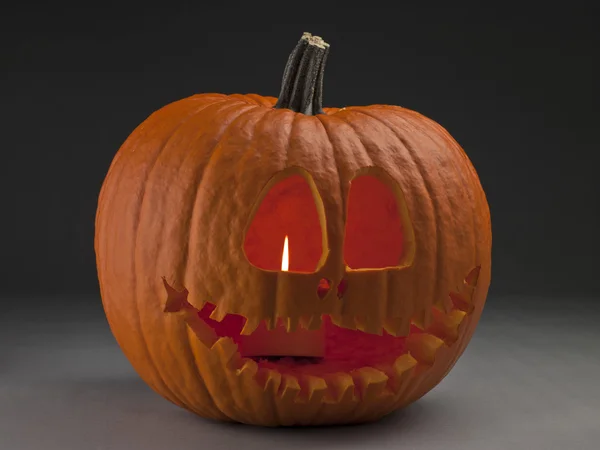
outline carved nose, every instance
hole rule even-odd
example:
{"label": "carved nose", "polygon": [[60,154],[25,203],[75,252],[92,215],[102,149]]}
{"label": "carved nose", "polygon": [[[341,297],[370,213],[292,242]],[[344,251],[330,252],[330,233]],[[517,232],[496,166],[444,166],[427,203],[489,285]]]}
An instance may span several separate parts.
{"label": "carved nose", "polygon": [[347,290],[348,284],[348,282],[346,278],[343,278],[338,285],[337,290],[337,294],[338,298],[342,299]]}
{"label": "carved nose", "polygon": [[320,299],[322,299],[327,295],[331,288],[331,281],[326,278],[322,278],[319,282],[319,284],[317,288],[317,294]]}
{"label": "carved nose", "polygon": [[[330,281],[326,278],[322,278],[319,282],[317,289],[317,293],[320,299],[323,299],[330,291],[332,286]],[[348,284],[346,277],[340,281],[337,287],[337,294],[338,298],[342,299],[347,290]]]}

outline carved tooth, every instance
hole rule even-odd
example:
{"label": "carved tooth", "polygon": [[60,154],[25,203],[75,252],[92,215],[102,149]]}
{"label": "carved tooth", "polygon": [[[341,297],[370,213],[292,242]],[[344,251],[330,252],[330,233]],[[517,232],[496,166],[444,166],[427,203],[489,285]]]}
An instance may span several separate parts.
{"label": "carved tooth", "polygon": [[187,325],[201,342],[209,348],[211,348],[215,342],[219,339],[214,329],[198,316],[197,309],[189,308],[182,311],[183,317]]}
{"label": "carved tooth", "polygon": [[382,326],[375,317],[355,316],[354,321],[357,329],[366,333],[378,335],[382,335],[383,330]]}
{"label": "carved tooth", "polygon": [[286,319],[281,317],[277,317],[275,320],[275,325],[274,329],[280,328],[284,330],[287,328],[287,321]]}
{"label": "carved tooth", "polygon": [[384,372],[371,367],[363,367],[352,372],[352,377],[357,388],[360,393],[362,399],[372,400],[381,396],[386,389],[389,378]]}
{"label": "carved tooth", "polygon": [[258,327],[260,323],[260,320],[253,318],[247,317],[245,323],[241,332],[242,335],[249,335],[253,333]]}
{"label": "carved tooth", "polygon": [[232,369],[237,369],[241,361],[240,355],[238,351],[238,347],[236,343],[234,343],[232,339],[228,337],[220,337],[211,348],[211,352],[217,353],[222,365]]}
{"label": "carved tooth", "polygon": [[239,376],[246,374],[252,377],[254,377],[258,371],[258,367],[257,362],[253,360],[248,358],[244,358],[242,364],[240,368],[236,370],[236,374]]}
{"label": "carved tooth", "polygon": [[413,316],[411,320],[411,324],[414,325],[421,330],[426,330],[431,323],[432,319],[430,309],[423,309],[423,310],[416,312]]}
{"label": "carved tooth", "polygon": [[474,288],[477,286],[478,280],[480,273],[481,266],[477,266],[468,273],[464,280],[465,284],[472,288]]}
{"label": "carved tooth", "polygon": [[278,395],[282,400],[291,400],[296,399],[301,389],[298,380],[294,375],[285,373],[287,374],[282,374],[282,377],[277,396]]}
{"label": "carved tooth", "polygon": [[399,331],[398,331],[400,327],[401,319],[397,318],[386,318],[383,322],[383,327],[386,332],[387,333],[391,335],[396,337],[399,336]]}
{"label": "carved tooth", "polygon": [[322,317],[319,315],[315,315],[311,317],[311,318],[307,329],[313,331],[318,330],[321,328],[322,324]]}
{"label": "carved tooth", "polygon": [[381,321],[377,317],[373,316],[368,316],[366,322],[364,331],[371,334],[380,335],[380,337],[383,333],[383,327]]}
{"label": "carved tooth", "polygon": [[366,328],[366,321],[364,317],[360,316],[356,316],[354,317],[354,321],[355,327],[356,329],[364,332]]}
{"label": "carved tooth", "polygon": [[263,321],[267,330],[271,330],[275,329],[275,324],[276,326],[275,320],[274,320],[271,318],[265,318]]}
{"label": "carved tooth", "polygon": [[309,375],[304,375],[299,379],[299,383],[301,387],[300,395],[298,396],[297,401],[303,402],[320,401],[325,395],[327,391],[327,384],[323,378],[315,376]]}
{"label": "carved tooth", "polygon": [[286,321],[286,329],[288,333],[293,332],[295,332],[298,328],[300,319],[298,318],[300,317],[293,316],[292,317],[288,317]]}
{"label": "carved tooth", "polygon": [[312,319],[312,316],[310,315],[304,315],[299,318],[299,328],[302,329],[308,330],[309,325]]}
{"label": "carved tooth", "polygon": [[218,322],[220,322],[224,319],[227,314],[223,307],[217,306],[212,312],[209,317],[214,320]]}
{"label": "carved tooth", "polygon": [[451,296],[444,296],[442,300],[442,307],[441,309],[447,314],[454,310],[454,306],[453,302],[450,297]]}
{"label": "carved tooth", "polygon": [[407,353],[400,356],[394,362],[392,371],[393,375],[391,381],[391,386],[394,392],[398,393],[405,381],[411,374],[416,366],[417,366],[418,362],[413,356]]}
{"label": "carved tooth", "polygon": [[279,387],[281,380],[281,375],[278,371],[268,368],[258,368],[258,365],[256,365],[257,369],[254,374],[254,379],[256,383],[260,386],[266,391],[272,389],[276,387],[275,393]]}
{"label": "carved tooth", "polygon": [[327,392],[324,398],[324,403],[345,403],[349,401],[356,400],[355,389],[355,385],[352,376],[346,373],[340,373],[326,374],[324,378],[328,388]]}
{"label": "carved tooth", "polygon": [[164,312],[171,313],[175,313],[185,309],[191,306],[187,301],[188,295],[187,288],[182,291],[178,291],[175,289],[167,282],[165,277],[162,277],[163,284],[167,293],[167,299],[165,303]]}
{"label": "carved tooth", "polygon": [[458,309],[452,310],[449,314],[445,314],[433,307],[432,312],[433,321],[431,325],[427,330],[427,332],[434,335],[447,342],[452,343],[458,338],[459,326],[468,313]]}
{"label": "carved tooth", "polygon": [[473,311],[474,307],[473,305],[469,303],[468,299],[464,296],[460,294],[452,291],[449,295],[451,300],[456,308],[465,312],[469,314]]}
{"label": "carved tooth", "polygon": [[397,337],[401,336],[403,337],[408,335],[410,331],[410,318],[409,317],[405,318],[394,318],[384,319],[383,326],[388,333],[392,335]]}
{"label": "carved tooth", "polygon": [[411,333],[406,340],[406,346],[412,356],[418,361],[422,363],[432,365],[435,359],[435,356],[438,350],[445,345],[443,340],[429,333]]}
{"label": "carved tooth", "polygon": [[269,369],[266,374],[266,375],[263,387],[265,391],[269,391],[272,392],[277,393],[280,386],[282,380],[282,376],[280,372],[276,370]]}
{"label": "carved tooth", "polygon": [[330,316],[331,322],[335,325],[339,327],[341,327],[342,321],[342,316],[338,314],[331,314]]}
{"label": "carved tooth", "polygon": [[343,315],[333,315],[332,318],[332,322],[337,326],[343,328],[354,330],[356,330],[356,325],[355,320],[353,316]]}

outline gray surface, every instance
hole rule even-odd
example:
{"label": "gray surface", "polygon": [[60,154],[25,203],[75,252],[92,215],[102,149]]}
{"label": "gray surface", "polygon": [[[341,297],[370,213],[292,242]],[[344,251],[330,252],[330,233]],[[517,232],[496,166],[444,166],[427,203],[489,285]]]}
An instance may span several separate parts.
{"label": "gray surface", "polygon": [[98,299],[90,298],[62,304],[52,315],[50,307],[59,303],[58,298],[21,302],[28,306],[5,309],[0,317],[0,450],[100,450],[209,449],[332,448],[482,450],[493,449],[600,450],[600,299],[538,299],[516,298],[491,298],[473,342],[450,375],[433,391],[414,405],[375,424],[351,427],[300,429],[266,429],[209,422],[177,408],[155,394],[140,381],[118,349],[98,308]]}

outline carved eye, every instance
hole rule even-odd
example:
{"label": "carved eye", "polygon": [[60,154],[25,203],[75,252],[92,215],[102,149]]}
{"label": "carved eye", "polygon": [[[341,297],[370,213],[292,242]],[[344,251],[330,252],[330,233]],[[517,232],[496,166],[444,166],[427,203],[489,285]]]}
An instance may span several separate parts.
{"label": "carved eye", "polygon": [[[292,172],[288,171],[277,175],[269,182],[260,195],[245,236],[244,251],[249,262],[256,267],[265,270],[313,273],[321,267],[326,257],[327,244],[324,209],[322,202],[311,176],[303,170],[296,169]],[[288,237],[288,267],[282,268],[283,249],[286,236]]]}
{"label": "carved eye", "polygon": [[344,243],[344,259],[347,266],[351,269],[369,269],[406,266],[411,264],[414,253],[414,235],[401,189],[393,179],[384,171],[369,169],[368,172],[360,174],[353,179],[351,183],[347,207],[347,216]]}

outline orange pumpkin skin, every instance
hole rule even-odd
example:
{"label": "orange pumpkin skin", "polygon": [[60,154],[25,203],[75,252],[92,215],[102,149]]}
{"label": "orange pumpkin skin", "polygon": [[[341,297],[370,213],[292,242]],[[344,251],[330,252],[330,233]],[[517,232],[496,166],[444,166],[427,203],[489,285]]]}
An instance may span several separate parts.
{"label": "orange pumpkin skin", "polygon": [[[164,398],[204,417],[266,426],[353,423],[375,420],[420,398],[444,378],[467,346],[482,312],[491,278],[491,228],[488,204],[476,173],[464,151],[440,125],[417,113],[401,107],[382,105],[325,109],[323,114],[307,115],[286,109],[274,109],[276,98],[254,95],[198,94],[160,108],[134,130],[116,154],[103,185],[98,202],[95,243],[99,281],[106,316],[118,344],[142,379]],[[216,336],[205,324],[192,325],[207,301],[217,305],[218,315],[237,314],[255,323],[283,318],[295,322],[308,315],[333,318],[338,325],[373,332],[385,330],[406,336],[406,352],[380,366],[297,377],[261,366],[238,352],[238,346],[229,338]],[[248,223],[264,187],[287,172],[308,174],[320,199],[327,252],[314,274],[261,270],[247,261],[243,244]],[[354,176],[369,171],[385,173],[399,188],[410,223],[412,253],[398,268],[351,270],[345,265],[343,252],[347,199]],[[322,299],[315,296],[315,288],[324,277],[336,285],[347,279],[348,289],[343,299],[330,292]],[[187,301],[195,310],[169,309],[169,302]]]}

